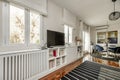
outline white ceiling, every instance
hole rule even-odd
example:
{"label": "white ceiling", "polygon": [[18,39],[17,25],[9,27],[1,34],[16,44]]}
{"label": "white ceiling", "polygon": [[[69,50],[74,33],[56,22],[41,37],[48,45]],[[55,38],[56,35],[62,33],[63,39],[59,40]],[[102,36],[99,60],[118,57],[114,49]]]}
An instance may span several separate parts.
{"label": "white ceiling", "polygon": [[[120,19],[116,21],[109,21],[108,17],[109,15],[113,10],[113,5],[112,0],[53,0],[55,3],[61,6],[66,8],[75,14],[86,23],[89,25],[94,26],[108,25],[107,24],[107,23],[110,24],[116,23],[120,22]],[[120,0],[117,0],[116,3],[116,11],[120,11]]]}

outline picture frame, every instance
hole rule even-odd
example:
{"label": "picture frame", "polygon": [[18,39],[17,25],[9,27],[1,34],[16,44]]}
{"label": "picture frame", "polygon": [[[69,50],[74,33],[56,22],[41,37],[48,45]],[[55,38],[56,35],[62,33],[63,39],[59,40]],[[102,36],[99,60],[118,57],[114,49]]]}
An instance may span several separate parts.
{"label": "picture frame", "polygon": [[98,44],[102,44],[106,42],[108,42],[110,44],[117,44],[118,42],[118,31],[109,31],[107,32],[97,32],[97,42]]}

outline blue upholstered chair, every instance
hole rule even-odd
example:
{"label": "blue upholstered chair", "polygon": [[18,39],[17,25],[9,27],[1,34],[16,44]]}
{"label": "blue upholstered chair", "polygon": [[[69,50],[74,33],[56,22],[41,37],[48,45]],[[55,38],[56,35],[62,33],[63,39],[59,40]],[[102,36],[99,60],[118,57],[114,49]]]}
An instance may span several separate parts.
{"label": "blue upholstered chair", "polygon": [[120,55],[120,47],[116,47],[112,48],[109,48],[109,52],[115,53],[114,54],[115,59],[116,58],[119,58],[120,57],[119,53]]}
{"label": "blue upholstered chair", "polygon": [[104,50],[103,47],[102,47],[98,45],[95,46],[96,51],[101,52]]}
{"label": "blue upholstered chair", "polygon": [[94,52],[103,52],[107,52],[103,50],[105,49],[103,47],[99,45],[95,45],[93,49]]}
{"label": "blue upholstered chair", "polygon": [[120,47],[117,47],[113,48],[109,48],[109,51],[113,53],[118,53],[119,55],[120,51]]}

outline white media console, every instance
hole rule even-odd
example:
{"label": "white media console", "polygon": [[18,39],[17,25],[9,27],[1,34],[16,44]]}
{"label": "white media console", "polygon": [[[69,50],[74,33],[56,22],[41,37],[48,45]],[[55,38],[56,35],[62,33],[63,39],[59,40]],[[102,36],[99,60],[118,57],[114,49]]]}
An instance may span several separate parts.
{"label": "white media console", "polygon": [[0,72],[1,70],[0,76],[0,80],[7,80],[9,78],[11,80],[37,80],[42,77],[62,67],[68,64],[73,62],[78,59],[82,57],[81,55],[78,55],[83,53],[78,53],[77,48],[77,46],[70,46],[68,47],[58,47],[50,48],[43,50],[38,49],[30,50],[19,51],[5,52],[1,52],[0,55]]}

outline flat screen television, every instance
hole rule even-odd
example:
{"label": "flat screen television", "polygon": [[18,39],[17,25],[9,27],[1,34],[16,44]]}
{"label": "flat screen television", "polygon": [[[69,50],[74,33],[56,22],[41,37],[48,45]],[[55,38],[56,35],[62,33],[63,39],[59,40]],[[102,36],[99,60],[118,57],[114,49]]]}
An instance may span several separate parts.
{"label": "flat screen television", "polygon": [[48,30],[47,31],[47,47],[56,46],[63,46],[65,44],[64,37],[64,33],[54,31]]}

